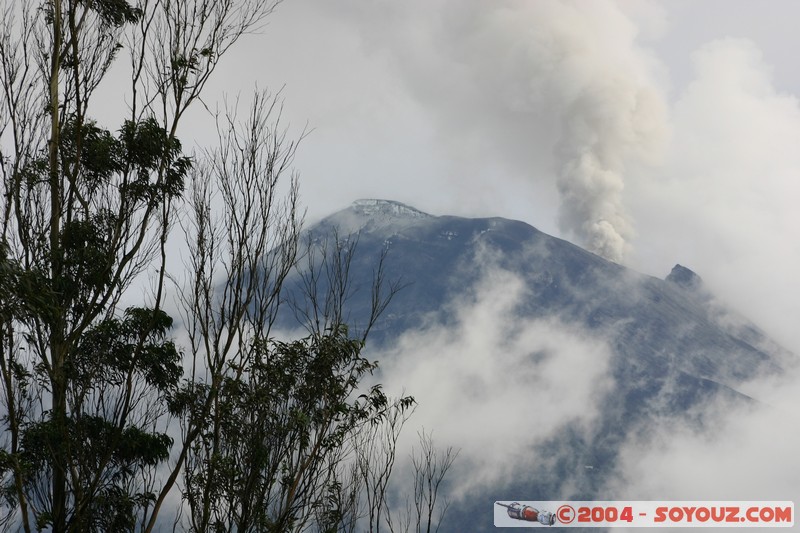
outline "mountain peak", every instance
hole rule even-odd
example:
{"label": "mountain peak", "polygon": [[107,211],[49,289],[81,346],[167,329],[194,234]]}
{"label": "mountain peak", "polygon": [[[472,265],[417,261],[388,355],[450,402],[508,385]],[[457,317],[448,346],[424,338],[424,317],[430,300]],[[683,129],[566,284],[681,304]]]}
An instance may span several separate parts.
{"label": "mountain peak", "polygon": [[692,290],[699,289],[703,283],[702,278],[690,269],[679,264],[676,264],[673,268],[670,273],[665,279],[666,281],[671,282],[683,288]]}
{"label": "mountain peak", "polygon": [[400,202],[381,199],[360,199],[355,201],[348,207],[327,217],[321,221],[314,231],[328,227],[336,227],[341,234],[358,233],[368,228],[372,230],[403,227],[415,224],[421,220],[434,219],[435,217]]}
{"label": "mountain peak", "polygon": [[395,201],[380,199],[360,199],[353,202],[351,207],[356,213],[363,216],[374,217],[413,218],[430,218],[430,215],[405,204]]}

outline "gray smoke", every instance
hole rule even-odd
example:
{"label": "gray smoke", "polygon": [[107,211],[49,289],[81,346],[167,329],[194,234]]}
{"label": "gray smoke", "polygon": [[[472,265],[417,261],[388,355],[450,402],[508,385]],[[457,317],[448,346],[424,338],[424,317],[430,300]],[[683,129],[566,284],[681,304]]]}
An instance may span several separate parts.
{"label": "gray smoke", "polygon": [[555,147],[556,183],[560,198],[559,221],[561,228],[577,237],[588,249],[616,263],[624,260],[633,232],[631,219],[626,210],[623,195],[627,166],[632,162],[649,161],[658,156],[665,143],[668,131],[666,106],[654,78],[657,65],[637,43],[638,30],[634,22],[613,2],[553,2],[552,3],[516,4],[519,14],[534,29],[523,34],[529,65],[519,65],[527,71],[535,105],[551,109],[557,114],[560,131]]}
{"label": "gray smoke", "polygon": [[559,221],[563,230],[573,233],[589,250],[618,263],[624,260],[633,232],[631,222],[624,205],[623,196],[626,160],[633,156],[647,155],[666,129],[664,106],[656,92],[645,86],[639,85],[634,78],[621,76],[615,81],[600,77],[587,80],[578,97],[571,101],[561,102],[565,109],[563,127],[556,151],[558,168],[557,185],[561,200]]}

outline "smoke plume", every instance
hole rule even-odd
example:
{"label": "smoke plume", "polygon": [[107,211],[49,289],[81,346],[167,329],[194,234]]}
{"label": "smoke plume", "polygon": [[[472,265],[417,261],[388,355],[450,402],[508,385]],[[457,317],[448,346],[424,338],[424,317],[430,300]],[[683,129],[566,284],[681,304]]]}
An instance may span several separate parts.
{"label": "smoke plume", "polygon": [[636,44],[637,27],[616,4],[606,2],[586,3],[561,2],[544,4],[516,3],[515,9],[531,30],[518,33],[521,42],[516,44],[528,50],[520,59],[520,70],[527,73],[526,86],[531,89],[532,103],[552,110],[558,118],[560,129],[555,147],[556,183],[560,197],[559,220],[562,229],[574,235],[590,250],[615,262],[623,261],[633,233],[632,224],[623,201],[626,165],[632,160],[649,160],[660,152],[668,131],[666,106],[653,79],[654,63],[645,51]]}
{"label": "smoke plume", "polygon": [[598,72],[587,77],[577,96],[572,100],[560,102],[565,108],[562,133],[557,147],[557,185],[561,200],[559,221],[563,229],[575,235],[587,249],[618,263],[624,260],[633,232],[630,218],[624,206],[625,160],[632,155],[643,154],[662,133],[664,121],[663,105],[656,92],[622,73],[616,80],[606,78],[602,73]]}

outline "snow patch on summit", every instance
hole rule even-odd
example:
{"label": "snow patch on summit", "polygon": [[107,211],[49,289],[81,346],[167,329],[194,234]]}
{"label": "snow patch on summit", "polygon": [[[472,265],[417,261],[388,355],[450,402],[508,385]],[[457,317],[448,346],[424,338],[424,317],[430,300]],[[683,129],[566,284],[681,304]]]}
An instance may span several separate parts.
{"label": "snow patch on summit", "polygon": [[377,199],[361,199],[355,201],[347,208],[326,218],[320,223],[322,227],[336,227],[340,235],[355,234],[367,229],[371,231],[388,231],[390,235],[407,227],[428,219],[437,218],[400,202]]}
{"label": "snow patch on summit", "polygon": [[419,219],[428,218],[432,218],[432,216],[400,202],[377,199],[358,199],[352,205],[352,209],[358,214],[372,218],[381,218],[385,217],[398,218],[414,218]]}

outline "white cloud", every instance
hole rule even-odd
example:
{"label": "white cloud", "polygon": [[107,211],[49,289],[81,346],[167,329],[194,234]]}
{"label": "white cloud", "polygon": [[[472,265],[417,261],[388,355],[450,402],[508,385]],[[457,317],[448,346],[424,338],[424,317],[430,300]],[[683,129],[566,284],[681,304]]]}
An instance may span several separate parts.
{"label": "white cloud", "polygon": [[[513,469],[531,465],[530,448],[551,437],[568,422],[589,429],[596,412],[597,397],[609,387],[607,372],[610,353],[604,342],[554,318],[547,320],[520,319],[515,309],[527,295],[523,283],[509,272],[490,268],[475,291],[461,294],[445,307],[455,315],[455,323],[443,325],[432,319],[432,326],[424,330],[406,333],[390,352],[379,355],[383,370],[382,379],[387,390],[404,389],[418,400],[419,406],[410,424],[433,431],[438,445],[462,448],[457,467],[450,480],[457,496],[477,487],[513,478]],[[400,451],[400,461],[406,455]]]}
{"label": "white cloud", "polygon": [[796,481],[800,478],[800,462],[796,456],[800,445],[800,414],[797,409],[800,398],[797,375],[776,380],[762,380],[748,384],[745,389],[760,401],[753,405],[733,404],[721,400],[704,408],[711,420],[701,429],[672,421],[660,421],[645,435],[633,435],[622,448],[618,473],[603,491],[608,499],[644,500],[741,501],[799,501],[800,489]]}
{"label": "white cloud", "polygon": [[800,344],[794,318],[800,315],[800,302],[794,297],[800,290],[796,274],[800,269],[800,246],[797,235],[800,219],[797,203],[800,198],[800,152],[796,147],[800,134],[800,107],[796,97],[775,90],[770,70],[757,47],[750,41],[727,39],[710,43],[695,53],[696,80],[691,82],[673,107],[674,134],[667,161],[656,177],[632,183],[629,200],[641,232],[634,262],[650,270],[657,263],[683,262],[697,271],[716,292],[797,352]]}

